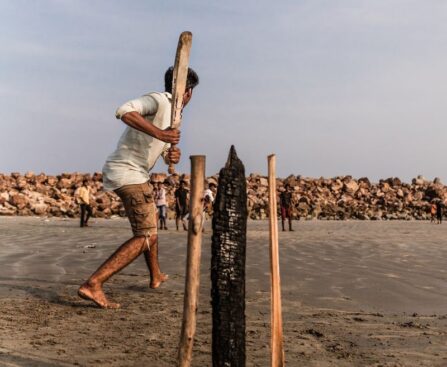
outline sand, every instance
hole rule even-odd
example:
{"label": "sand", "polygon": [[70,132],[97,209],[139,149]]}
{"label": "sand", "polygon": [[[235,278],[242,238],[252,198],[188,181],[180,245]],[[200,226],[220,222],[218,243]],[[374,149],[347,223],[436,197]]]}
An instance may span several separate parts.
{"label": "sand", "polygon": [[[425,222],[322,222],[313,221],[295,223],[296,232],[280,232],[280,247],[285,345],[287,366],[447,366],[447,225],[436,225]],[[121,310],[102,310],[76,296],[77,287],[114,249],[131,235],[125,219],[95,220],[89,228],[79,228],[76,220],[10,217],[0,217],[0,366],[174,366],[182,310],[186,247],[186,232],[173,230],[174,224],[169,222],[170,230],[160,233],[160,260],[163,270],[170,275],[170,281],[157,290],[150,290],[144,259],[139,259],[107,283],[105,288],[108,295],[123,306]],[[247,257],[247,366],[269,366],[269,286],[268,227],[266,221],[249,222]],[[210,260],[210,227],[204,236],[200,302],[193,366],[211,366]]]}

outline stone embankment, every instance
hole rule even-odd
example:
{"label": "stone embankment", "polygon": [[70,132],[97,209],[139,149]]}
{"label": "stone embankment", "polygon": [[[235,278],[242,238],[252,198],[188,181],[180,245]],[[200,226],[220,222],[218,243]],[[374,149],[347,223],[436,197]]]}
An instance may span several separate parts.
{"label": "stone embankment", "polygon": [[[388,178],[372,184],[367,178],[354,179],[350,175],[332,178],[307,178],[299,176],[290,176],[284,179],[278,179],[278,189],[282,191],[287,183],[293,191],[294,206],[293,214],[296,218],[309,219],[338,220],[352,219],[367,220],[412,220],[424,220],[430,217],[430,203],[436,200],[446,201],[447,197],[447,188],[437,178],[430,182],[420,175],[409,183],[403,183],[399,178]],[[80,213],[75,198],[75,192],[84,179],[88,179],[92,194],[93,215],[97,217],[108,218],[114,215],[125,215],[120,200],[114,193],[102,191],[102,177],[100,173],[88,174],[66,173],[54,176],[29,172],[25,174],[13,173],[9,175],[0,174],[0,215],[76,217]],[[267,217],[268,197],[267,177],[252,173],[247,179],[249,217],[253,219],[263,219]],[[181,177],[189,183],[189,176],[167,176],[163,174],[153,174],[151,180],[155,182],[164,182],[167,193],[170,219],[174,217],[174,190]],[[208,182],[217,182],[217,176],[208,177]]]}

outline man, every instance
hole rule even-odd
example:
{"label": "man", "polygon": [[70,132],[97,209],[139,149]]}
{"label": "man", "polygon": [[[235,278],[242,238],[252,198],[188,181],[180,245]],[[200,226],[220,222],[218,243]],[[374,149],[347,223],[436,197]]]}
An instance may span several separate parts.
{"label": "man", "polygon": [[90,190],[88,186],[88,180],[84,179],[82,185],[77,191],[76,196],[76,200],[80,207],[80,227],[88,227],[88,221],[92,214],[92,209],[90,205]]}
{"label": "man", "polygon": [[188,192],[185,186],[185,181],[181,180],[179,188],[175,192],[175,197],[176,203],[175,207],[176,213],[176,226],[177,232],[179,229],[179,223],[181,220],[184,230],[187,231],[187,227],[185,221],[186,217],[188,213]]}
{"label": "man", "polygon": [[443,214],[443,204],[441,200],[437,200],[439,201],[436,201],[436,210],[437,224],[442,224]]}
{"label": "man", "polygon": [[431,207],[431,223],[434,223],[436,221],[437,211],[437,206],[435,202],[432,202]]}
{"label": "man", "polygon": [[282,231],[285,231],[285,220],[288,219],[289,229],[289,231],[293,231],[292,226],[292,194],[290,185],[286,184],[284,189],[280,194],[280,203],[281,215],[282,227]]}
{"label": "man", "polygon": [[[202,217],[203,223],[205,223],[207,216],[211,218],[213,211],[213,205],[215,197],[214,194],[215,189],[216,190],[217,186],[213,183],[208,183],[208,188],[204,190],[203,199],[203,210]],[[203,226],[202,229],[202,233],[205,233],[205,226]],[[206,185],[206,180],[205,182],[205,187]]]}
{"label": "man", "polygon": [[[116,117],[122,120],[128,126],[119,140],[116,150],[107,159],[103,169],[103,181],[105,190],[114,191],[122,200],[133,231],[133,237],[119,247],[90,277],[79,289],[78,293],[80,297],[94,302],[102,308],[119,308],[119,304],[109,301],[103,291],[103,283],[113,275],[121,270],[143,253],[150,273],[150,288],[156,288],[169,277],[161,272],[158,262],[158,244],[156,211],[153,195],[153,188],[149,181],[149,173],[159,157],[163,156],[167,164],[171,162],[175,164],[180,161],[180,149],[171,147],[170,144],[178,144],[180,139],[180,131],[170,128],[171,98],[173,71],[172,67],[167,70],[165,77],[165,93],[150,93],[126,103],[117,110]],[[193,70],[189,68],[183,103],[184,108],[191,99],[193,90],[199,84],[199,78]]]}
{"label": "man", "polygon": [[162,229],[167,230],[166,220],[167,214],[167,210],[166,191],[163,186],[163,182],[158,182],[155,196],[156,206],[157,206],[160,225],[159,229]]}
{"label": "man", "polygon": [[204,212],[210,216],[212,215],[213,209],[213,205],[215,197],[215,193],[217,188],[216,184],[212,182],[208,183],[208,187],[204,192]]}

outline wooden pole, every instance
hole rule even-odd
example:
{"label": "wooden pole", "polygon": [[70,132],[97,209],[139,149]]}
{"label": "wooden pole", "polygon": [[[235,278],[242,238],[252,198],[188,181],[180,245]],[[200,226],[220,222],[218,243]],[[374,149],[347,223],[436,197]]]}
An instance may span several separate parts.
{"label": "wooden pole", "polygon": [[271,362],[271,367],[281,367],[285,366],[285,359],[283,343],[282,315],[281,304],[281,293],[280,280],[279,257],[278,233],[277,210],[276,172],[276,156],[273,154],[268,157],[268,171],[269,193],[269,223],[270,241],[271,283],[271,351],[272,355]]}
{"label": "wooden pole", "polygon": [[200,280],[200,268],[203,216],[203,198],[205,174],[205,156],[191,156],[191,180],[190,203],[190,218],[188,232],[187,260],[185,286],[183,316],[182,326],[178,354],[178,367],[188,367],[191,365],[193,344],[196,326],[196,317],[198,305],[198,301]]}

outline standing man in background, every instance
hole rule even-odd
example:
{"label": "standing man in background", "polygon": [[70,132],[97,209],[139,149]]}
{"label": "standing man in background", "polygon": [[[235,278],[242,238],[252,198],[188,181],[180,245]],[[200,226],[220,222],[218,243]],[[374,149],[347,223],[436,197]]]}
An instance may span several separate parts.
{"label": "standing man in background", "polygon": [[159,229],[164,230],[162,229],[167,230],[166,220],[167,214],[167,210],[166,191],[164,187],[162,182],[158,182],[156,192],[155,198],[156,204],[158,211],[159,220],[160,224]]}
{"label": "standing man in background", "polygon": [[443,214],[443,202],[441,200],[437,200],[439,201],[436,201],[436,208],[437,224],[442,224]]}
{"label": "standing man in background", "polygon": [[81,187],[77,190],[76,199],[77,202],[80,206],[80,227],[88,227],[88,221],[92,214],[92,209],[90,205],[90,190],[88,186],[88,180],[84,179]]}
{"label": "standing man in background", "polygon": [[285,220],[288,219],[289,229],[289,231],[293,231],[292,226],[292,195],[291,188],[289,184],[286,184],[284,189],[280,194],[279,198],[280,198],[281,219],[282,225],[282,231],[285,231]]}
{"label": "standing man in background", "polygon": [[184,230],[187,231],[188,229],[186,225],[186,218],[188,214],[188,191],[185,186],[185,182],[183,179],[180,183],[179,188],[176,189],[175,194],[175,199],[176,203],[175,207],[176,213],[176,226],[177,232],[179,229],[179,223],[181,220]]}

